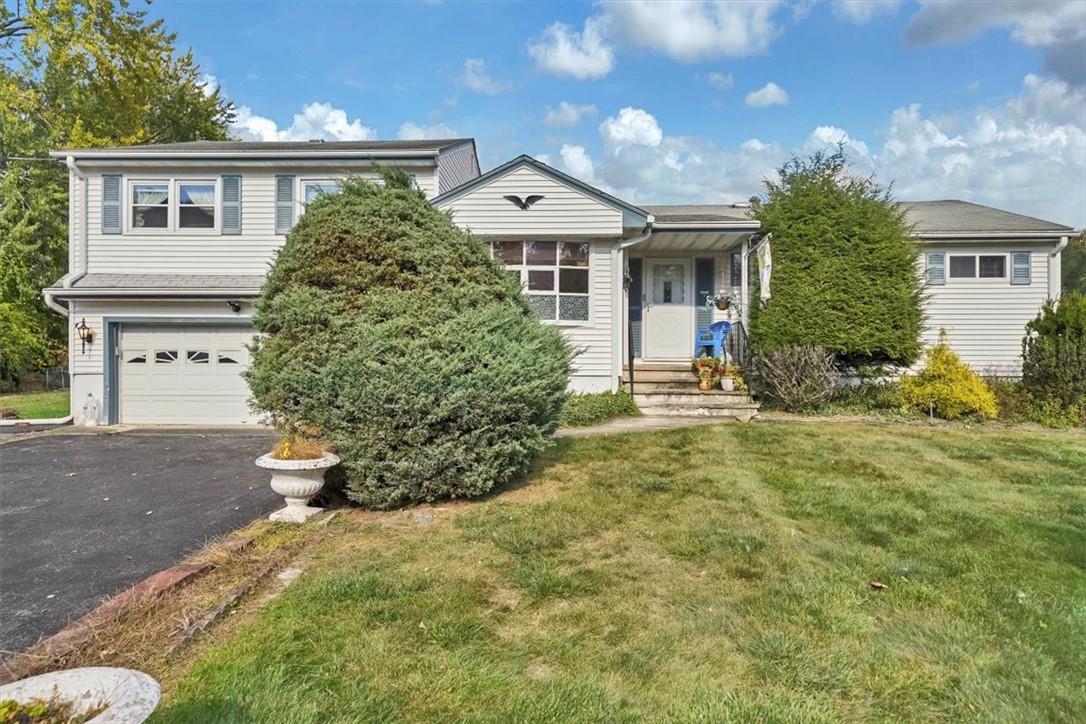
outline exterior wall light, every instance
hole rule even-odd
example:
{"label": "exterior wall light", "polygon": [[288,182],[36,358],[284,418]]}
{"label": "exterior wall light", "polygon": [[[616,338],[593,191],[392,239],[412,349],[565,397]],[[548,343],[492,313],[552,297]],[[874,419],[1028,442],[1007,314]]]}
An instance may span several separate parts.
{"label": "exterior wall light", "polygon": [[231,300],[226,302],[229,308],[235,313],[239,313],[241,309],[241,303],[235,300]]}
{"label": "exterior wall light", "polygon": [[82,353],[86,353],[86,345],[93,342],[94,332],[92,328],[88,326],[84,318],[74,327],[82,343]]}

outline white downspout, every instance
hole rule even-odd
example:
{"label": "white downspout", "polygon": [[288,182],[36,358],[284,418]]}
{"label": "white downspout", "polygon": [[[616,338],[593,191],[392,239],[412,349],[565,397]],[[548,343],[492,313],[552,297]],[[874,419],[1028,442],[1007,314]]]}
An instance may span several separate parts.
{"label": "white downspout", "polygon": [[1048,264],[1048,298],[1057,299],[1061,296],[1061,291],[1062,262],[1061,253],[1069,245],[1069,236],[1063,236],[1053,250],[1049,253]]}
{"label": "white downspout", "polygon": [[749,296],[749,269],[748,256],[750,252],[749,245],[750,235],[748,234],[742,239],[741,254],[741,258],[742,262],[741,267],[741,319],[744,329],[749,328],[749,314],[748,310]]}
{"label": "white downspout", "polygon": [[[647,218],[647,223],[642,233],[620,244],[619,249],[622,256],[623,286],[621,318],[624,322],[623,326],[623,341],[619,349],[625,349],[626,353],[625,363],[629,368],[629,391],[632,395],[634,391],[634,371],[632,341],[632,321],[629,315],[629,285],[626,280],[629,276],[629,248],[642,243],[651,237],[654,218],[650,213]],[[618,372],[621,381],[622,364],[620,361]]]}

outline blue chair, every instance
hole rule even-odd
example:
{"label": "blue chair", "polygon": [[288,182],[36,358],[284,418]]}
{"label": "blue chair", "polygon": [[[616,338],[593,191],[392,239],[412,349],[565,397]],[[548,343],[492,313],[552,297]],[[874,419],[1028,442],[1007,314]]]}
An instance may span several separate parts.
{"label": "blue chair", "polygon": [[699,357],[703,351],[709,351],[711,356],[723,358],[727,337],[732,327],[731,321],[718,321],[698,331],[696,338],[694,357]]}

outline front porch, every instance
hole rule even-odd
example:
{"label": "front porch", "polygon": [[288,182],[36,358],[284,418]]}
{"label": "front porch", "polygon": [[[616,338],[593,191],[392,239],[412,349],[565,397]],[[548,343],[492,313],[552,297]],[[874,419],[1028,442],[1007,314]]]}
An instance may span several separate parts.
{"label": "front porch", "polygon": [[[759,407],[746,391],[725,391],[721,389],[700,391],[688,361],[668,363],[635,363],[633,370],[633,397],[636,405],[646,416],[671,417],[707,417],[748,421],[757,414]],[[631,386],[630,367],[623,368],[622,384],[624,389],[629,390]]]}

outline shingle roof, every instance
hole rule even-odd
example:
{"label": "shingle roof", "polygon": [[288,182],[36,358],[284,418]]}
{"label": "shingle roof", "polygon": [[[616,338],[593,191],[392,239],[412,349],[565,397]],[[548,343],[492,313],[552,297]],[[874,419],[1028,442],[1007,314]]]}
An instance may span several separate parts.
{"label": "shingle roof", "polygon": [[694,205],[644,205],[640,207],[654,215],[656,222],[673,223],[679,223],[745,221],[753,220],[750,207],[745,205],[725,204],[700,204]]}
{"label": "shingle roof", "polygon": [[899,202],[905,213],[906,221],[914,226],[914,232],[921,234],[935,234],[941,232],[959,234],[993,232],[997,233],[1018,232],[1074,232],[1071,227],[978,204],[957,200],[937,200],[933,201]]}
{"label": "shingle roof", "polygon": [[[243,275],[203,274],[184,275],[180,274],[125,274],[89,273],[78,279],[70,289],[111,291],[124,290],[167,289],[182,291],[224,291],[261,289],[265,279],[264,275]],[[55,285],[50,289],[58,289]]]}
{"label": "shingle roof", "polygon": [[53,152],[57,155],[88,153],[108,153],[117,155],[191,153],[195,152],[212,153],[247,153],[262,154],[289,153],[396,152],[408,151],[437,153],[444,149],[461,144],[474,142],[472,138],[456,138],[452,139],[344,141],[200,141],[124,146],[100,148],[64,149]]}

